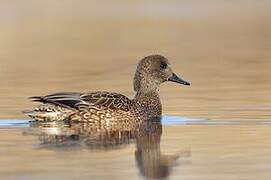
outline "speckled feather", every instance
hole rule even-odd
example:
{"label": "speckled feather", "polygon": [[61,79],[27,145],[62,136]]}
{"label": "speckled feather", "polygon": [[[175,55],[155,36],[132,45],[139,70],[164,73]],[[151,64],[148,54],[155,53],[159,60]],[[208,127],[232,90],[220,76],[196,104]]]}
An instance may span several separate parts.
{"label": "speckled feather", "polygon": [[82,122],[101,123],[105,124],[129,121],[134,120],[141,120],[161,116],[162,108],[158,92],[158,88],[160,84],[168,80],[172,76],[174,75],[169,65],[168,61],[165,57],[158,55],[153,55],[143,58],[138,64],[134,79],[134,89],[136,93],[135,97],[131,99],[121,94],[103,91],[83,93],[69,92],[57,93],[45,96],[39,96],[31,97],[31,100],[44,103],[30,111],[24,111],[25,114],[37,121],[64,121],[66,120],[76,122]]}

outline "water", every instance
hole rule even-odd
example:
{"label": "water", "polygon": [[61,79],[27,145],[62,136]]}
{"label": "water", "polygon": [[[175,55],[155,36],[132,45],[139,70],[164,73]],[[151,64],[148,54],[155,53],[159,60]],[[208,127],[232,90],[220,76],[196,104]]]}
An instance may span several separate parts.
{"label": "water", "polygon": [[241,177],[245,179],[267,179],[270,175],[270,138],[270,122],[264,121],[241,121],[237,122],[216,120],[212,121],[164,116],[161,122],[154,122],[143,125],[135,131],[131,130],[118,130],[114,129],[100,130],[85,124],[68,125],[64,124],[32,124],[25,120],[6,120],[0,124],[0,138],[1,142],[0,151],[6,156],[1,156],[1,163],[5,164],[0,170],[3,179],[57,179],[61,178],[70,179],[107,179],[109,175],[116,179],[126,179],[159,178],[181,179],[237,179]]}
{"label": "water", "polygon": [[[204,179],[208,180],[251,179],[270,179],[271,150],[270,145],[271,103],[271,17],[269,1],[216,1],[208,0],[203,2],[195,1],[148,1],[111,2],[109,5],[102,2],[85,1],[75,4],[64,0],[61,5],[52,1],[39,3],[31,0],[0,3],[1,10],[0,41],[0,166],[0,179],[109,179],[143,179],[149,177],[163,177],[171,179]],[[164,115],[160,124],[147,125],[142,136],[138,132],[128,131],[95,134],[93,128],[76,127],[59,124],[55,125],[39,126],[28,123],[28,119],[20,112],[36,105],[28,100],[29,96],[42,95],[62,91],[89,91],[104,90],[118,92],[133,98],[132,81],[136,65],[139,59],[153,53],[162,54],[169,58],[175,73],[192,83],[189,88],[170,83],[162,84],[160,91]]]}

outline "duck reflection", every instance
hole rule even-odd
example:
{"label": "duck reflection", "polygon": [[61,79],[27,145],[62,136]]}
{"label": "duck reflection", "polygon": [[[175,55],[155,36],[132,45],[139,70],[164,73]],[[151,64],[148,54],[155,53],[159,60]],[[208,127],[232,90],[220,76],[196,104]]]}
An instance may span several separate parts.
{"label": "duck reflection", "polygon": [[31,123],[30,127],[24,131],[25,134],[38,136],[40,143],[38,147],[57,150],[74,150],[79,149],[102,150],[109,150],[121,148],[132,143],[136,143],[135,157],[136,163],[140,172],[144,177],[151,178],[165,178],[169,176],[171,169],[180,155],[189,156],[189,151],[182,154],[168,155],[162,154],[160,150],[160,143],[162,132],[161,118],[156,118],[148,121],[131,123],[123,122],[119,122],[116,124],[107,124],[109,125],[102,124],[80,123],[35,123]]}

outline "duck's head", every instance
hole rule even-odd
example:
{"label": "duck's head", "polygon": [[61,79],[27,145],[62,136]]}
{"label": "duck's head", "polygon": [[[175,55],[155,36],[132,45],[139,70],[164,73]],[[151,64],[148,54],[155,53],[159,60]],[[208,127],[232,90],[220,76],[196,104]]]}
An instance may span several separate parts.
{"label": "duck's head", "polygon": [[159,55],[149,55],[151,56],[144,57],[138,64],[134,79],[134,89],[136,92],[140,90],[143,91],[148,91],[157,89],[159,85],[163,83],[164,82],[170,81],[184,85],[190,85],[190,83],[184,80],[178,76],[173,72],[169,62],[168,59],[163,56]]}

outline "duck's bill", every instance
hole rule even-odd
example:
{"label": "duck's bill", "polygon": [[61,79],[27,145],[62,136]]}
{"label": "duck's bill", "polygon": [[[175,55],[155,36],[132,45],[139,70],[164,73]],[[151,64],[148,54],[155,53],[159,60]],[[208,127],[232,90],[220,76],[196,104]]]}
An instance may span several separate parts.
{"label": "duck's bill", "polygon": [[190,86],[190,83],[177,76],[174,72],[173,75],[167,80],[170,81],[175,82],[181,84]]}

